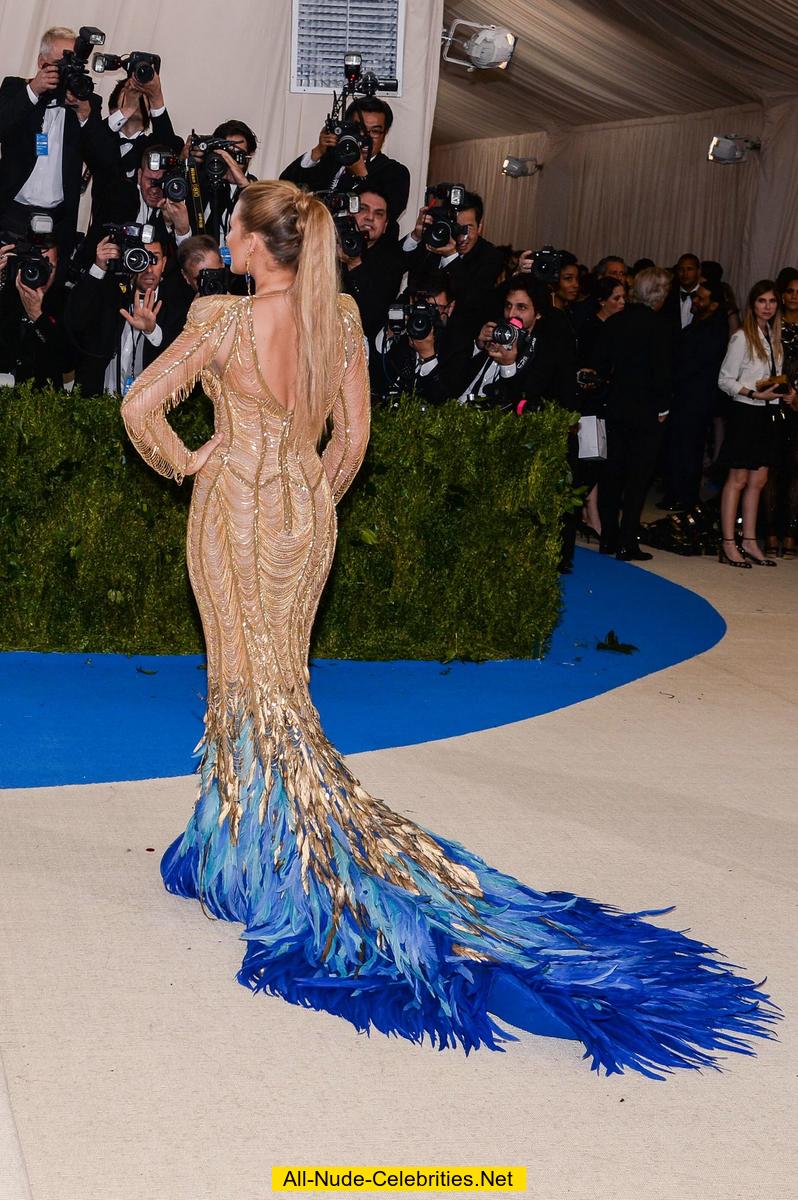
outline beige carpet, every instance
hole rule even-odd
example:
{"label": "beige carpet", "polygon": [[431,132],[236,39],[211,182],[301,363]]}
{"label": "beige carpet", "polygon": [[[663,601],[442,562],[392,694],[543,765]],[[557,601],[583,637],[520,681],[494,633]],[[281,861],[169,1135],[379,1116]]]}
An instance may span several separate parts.
{"label": "beige carpet", "polygon": [[597,1078],[580,1059],[577,1043],[525,1036],[504,1054],[439,1052],[383,1038],[357,1036],[345,1022],[247,993],[232,980],[244,949],[233,927],[206,921],[196,905],[169,897],[159,887],[158,853],[185,824],[194,798],[192,778],[1,793],[0,798],[0,1043],[8,1093],[0,1076],[0,1199],[8,1200],[257,1200],[270,1194],[270,1167],[285,1163],[526,1164],[529,1195],[547,1200],[788,1200],[796,1196],[796,816],[796,672],[798,563],[749,573],[660,554],[652,567],[708,597],[729,620],[729,635],[706,655],[590,701],[534,720],[445,742],[361,755],[352,761],[367,787],[430,828],[461,841],[496,865],[540,887],[572,890],[632,909],[678,902],[670,921],[718,947],[767,985],[787,1012],[778,1042],[762,1043],[758,1058],[732,1057],[724,1073],[683,1072],[662,1084],[636,1076]]}

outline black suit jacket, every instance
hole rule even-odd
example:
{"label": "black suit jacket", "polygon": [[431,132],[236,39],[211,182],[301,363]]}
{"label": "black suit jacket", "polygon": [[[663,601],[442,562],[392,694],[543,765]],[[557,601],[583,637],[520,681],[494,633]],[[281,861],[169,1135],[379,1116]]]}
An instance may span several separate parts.
{"label": "black suit jacket", "polygon": [[[367,174],[365,179],[344,170],[335,188],[338,192],[366,191],[369,183],[380,188],[388,198],[389,224],[385,236],[395,240],[398,236],[398,221],[406,207],[410,189],[410,175],[407,166],[380,153],[366,162]],[[333,150],[328,150],[312,168],[301,167],[302,155],[282,171],[280,177],[314,192],[331,190],[341,165],[335,161]]]}
{"label": "black suit jacket", "polygon": [[175,153],[180,153],[183,142],[175,133],[169,114],[165,112],[151,119],[152,130],[132,140],[131,148],[125,155],[121,154],[123,139],[109,128],[107,119],[93,124],[84,137],[84,159],[92,174],[92,225],[89,236],[93,237],[104,222],[120,223],[134,220],[139,204],[137,174],[143,153],[152,145],[166,145]]}
{"label": "black suit jacket", "polygon": [[[40,98],[37,104],[32,104],[27,92],[27,80],[17,77],[6,77],[0,85],[0,212],[13,200],[31,174],[36,164],[36,134],[41,132],[46,107],[51,97],[47,95]],[[76,228],[80,193],[84,143],[100,120],[100,98],[92,95],[92,112],[83,129],[75,112],[67,106],[65,110],[62,162],[62,176],[65,218],[70,228]]]}
{"label": "black suit jacket", "polygon": [[[76,383],[86,395],[98,395],[103,392],[105,373],[109,362],[119,351],[125,321],[119,310],[128,307],[131,297],[131,281],[127,276],[108,273],[100,280],[86,272],[72,290],[67,305],[65,317],[66,329],[75,349]],[[169,290],[162,278],[157,297],[164,302],[156,320],[163,332],[162,343],[156,347],[145,337],[143,343],[143,366],[147,367],[174,339],[182,329],[186,312],[182,306],[169,303]]]}
{"label": "black suit jacket", "polygon": [[365,335],[373,347],[374,338],[386,322],[389,307],[398,294],[405,267],[403,254],[397,244],[383,236],[373,245],[365,249],[360,266],[353,269],[343,266],[342,271],[342,290],[352,296],[357,302]]}
{"label": "black suit jacket", "polygon": [[609,379],[607,418],[638,429],[650,429],[656,426],[659,413],[669,411],[672,400],[672,342],[670,322],[666,316],[640,304],[628,304],[624,310],[607,320],[596,341],[593,366],[601,376]]}
{"label": "black suit jacket", "polygon": [[34,323],[28,319],[13,281],[8,280],[0,295],[0,371],[14,374],[17,384],[32,379],[39,387],[51,382],[58,389],[62,386],[64,374],[72,369],[74,357],[72,347],[67,337],[63,319],[66,299],[65,291],[56,280],[44,295],[42,315]]}
{"label": "black suit jacket", "polygon": [[[481,236],[472,250],[466,256],[458,256],[447,269],[454,289],[456,302],[451,321],[459,336],[466,340],[473,340],[486,320],[490,318],[494,301],[494,288],[503,264],[503,253],[494,245]],[[442,269],[442,258],[420,244],[414,251],[405,252],[406,269],[409,273],[410,291],[419,275],[426,277],[429,273]]]}

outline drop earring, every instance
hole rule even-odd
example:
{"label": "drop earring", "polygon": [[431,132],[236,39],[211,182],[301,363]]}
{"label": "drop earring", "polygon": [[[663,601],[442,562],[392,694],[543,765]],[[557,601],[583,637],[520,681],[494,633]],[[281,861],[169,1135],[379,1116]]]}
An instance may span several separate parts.
{"label": "drop earring", "polygon": [[248,253],[245,264],[245,273],[247,294],[251,296],[252,294],[252,278],[250,272],[250,256]]}

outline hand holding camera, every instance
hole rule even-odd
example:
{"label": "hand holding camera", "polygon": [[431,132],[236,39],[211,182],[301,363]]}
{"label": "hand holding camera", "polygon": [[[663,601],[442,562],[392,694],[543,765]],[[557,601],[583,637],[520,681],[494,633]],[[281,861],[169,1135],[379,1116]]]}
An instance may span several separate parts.
{"label": "hand holding camera", "polygon": [[36,75],[30,81],[29,86],[32,92],[39,97],[45,94],[55,91],[58,87],[60,75],[58,66],[54,64],[46,64],[39,68]]}
{"label": "hand holding camera", "polygon": [[42,315],[43,309],[44,287],[34,288],[28,287],[23,281],[22,276],[18,273],[16,281],[16,288],[27,317],[33,322],[37,321]]}
{"label": "hand holding camera", "polygon": [[119,260],[121,256],[120,246],[110,236],[106,236],[98,244],[95,254],[95,264],[99,270],[104,272],[115,269],[109,266],[115,260]]}
{"label": "hand holding camera", "polygon": [[326,152],[336,147],[338,140],[337,134],[328,130],[326,123],[319,133],[319,139],[317,144],[311,151],[311,157],[314,162],[319,162]]}

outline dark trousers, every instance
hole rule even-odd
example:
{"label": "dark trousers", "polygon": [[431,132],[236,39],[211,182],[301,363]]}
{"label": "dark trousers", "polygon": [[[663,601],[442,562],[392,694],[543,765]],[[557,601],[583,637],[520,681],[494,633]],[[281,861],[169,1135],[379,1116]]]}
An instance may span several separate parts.
{"label": "dark trousers", "polygon": [[694,396],[684,397],[674,403],[667,421],[666,434],[666,450],[665,495],[678,507],[689,509],[698,501],[703,467],[704,449],[714,400],[714,394],[705,398]]}
{"label": "dark trousers", "polygon": [[599,485],[598,501],[602,532],[602,542],[611,548],[634,548],[637,543],[642,509],[656,463],[661,431],[660,423],[640,428],[625,423],[607,420],[607,462]]}

